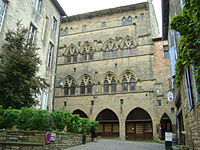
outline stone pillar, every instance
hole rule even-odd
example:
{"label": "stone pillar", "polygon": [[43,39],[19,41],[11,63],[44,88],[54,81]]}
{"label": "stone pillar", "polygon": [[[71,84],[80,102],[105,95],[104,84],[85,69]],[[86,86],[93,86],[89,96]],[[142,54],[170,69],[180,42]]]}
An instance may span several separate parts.
{"label": "stone pillar", "polygon": [[158,135],[157,130],[157,126],[158,122],[156,120],[152,120],[152,123],[153,127],[152,125],[153,129],[153,139],[155,140],[159,138]]}
{"label": "stone pillar", "polygon": [[119,130],[120,136],[120,140],[126,140],[126,135],[125,122],[126,121],[122,120],[119,122],[119,128],[120,132]]}

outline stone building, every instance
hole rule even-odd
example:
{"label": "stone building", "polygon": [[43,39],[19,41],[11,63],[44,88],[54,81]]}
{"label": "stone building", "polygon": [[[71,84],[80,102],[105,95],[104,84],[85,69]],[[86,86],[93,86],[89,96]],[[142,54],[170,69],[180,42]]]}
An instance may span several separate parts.
{"label": "stone building", "polygon": [[[46,80],[49,85],[50,86],[43,90],[42,95],[39,96],[40,106],[37,107],[39,108],[52,110],[52,102],[54,90],[54,77],[55,73],[56,63],[58,44],[59,34],[60,20],[61,16],[67,16],[63,10],[57,1],[58,0],[16,0],[12,1],[6,0],[0,0],[0,48],[5,41],[5,34],[9,29],[13,29],[17,28],[16,22],[21,21],[21,24],[28,28],[30,33],[29,34],[35,44],[40,48],[38,51],[39,56],[42,63],[39,69],[38,75],[46,79]],[[4,53],[1,47],[0,49],[0,53]]]}
{"label": "stone building", "polygon": [[54,110],[66,110],[75,114],[94,120],[100,121],[100,125],[98,129],[98,134],[102,136],[107,136],[120,137],[120,139],[153,139],[164,138],[164,131],[171,131],[175,129],[174,102],[167,101],[167,93],[171,90],[169,86],[170,75],[170,71],[168,55],[168,46],[167,41],[163,41],[159,38],[155,38],[158,34],[158,26],[153,7],[151,1],[131,5],[97,11],[68,17],[64,18],[61,25],[61,35],[58,55],[57,72],[54,105]]}
{"label": "stone building", "polygon": [[163,39],[168,39],[169,43],[170,61],[172,81],[172,87],[173,89],[176,108],[177,131],[178,143],[181,144],[186,145],[184,144],[189,145],[190,149],[195,150],[199,150],[200,148],[200,129],[199,131],[200,123],[200,106],[198,100],[198,94],[196,86],[196,83],[193,70],[193,66],[192,66],[185,68],[180,85],[179,87],[175,87],[174,82],[173,82],[176,74],[175,65],[176,63],[178,47],[178,42],[180,38],[180,34],[177,32],[173,30],[168,28],[169,26],[169,22],[171,21],[172,17],[182,12],[184,5],[183,1],[181,0],[162,0],[163,16]]}

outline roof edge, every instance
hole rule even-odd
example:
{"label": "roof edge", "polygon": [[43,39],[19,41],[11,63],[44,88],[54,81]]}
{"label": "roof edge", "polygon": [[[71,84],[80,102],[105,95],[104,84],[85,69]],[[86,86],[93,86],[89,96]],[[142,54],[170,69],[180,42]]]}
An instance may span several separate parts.
{"label": "roof edge", "polygon": [[61,16],[62,17],[67,16],[67,15],[57,0],[51,0],[51,1],[59,12]]}

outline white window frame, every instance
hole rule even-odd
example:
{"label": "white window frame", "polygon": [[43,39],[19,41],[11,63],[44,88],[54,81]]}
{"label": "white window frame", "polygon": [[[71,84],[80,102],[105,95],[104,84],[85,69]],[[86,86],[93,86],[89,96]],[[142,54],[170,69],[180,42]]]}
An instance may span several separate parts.
{"label": "white window frame", "polygon": [[46,63],[47,67],[51,68],[52,66],[53,54],[54,46],[51,42],[49,45],[47,56],[47,65]]}
{"label": "white window frame", "polygon": [[32,44],[35,44],[36,43],[37,29],[31,22],[29,29],[29,32],[28,39],[30,39]]}
{"label": "white window frame", "polygon": [[3,8],[0,6],[0,12],[2,8],[4,10],[2,10],[2,14],[0,14],[2,18],[1,22],[0,23],[0,30],[1,32],[2,28],[4,22],[5,12],[6,14],[7,2],[4,0],[0,0],[3,4],[4,2],[4,8]]}

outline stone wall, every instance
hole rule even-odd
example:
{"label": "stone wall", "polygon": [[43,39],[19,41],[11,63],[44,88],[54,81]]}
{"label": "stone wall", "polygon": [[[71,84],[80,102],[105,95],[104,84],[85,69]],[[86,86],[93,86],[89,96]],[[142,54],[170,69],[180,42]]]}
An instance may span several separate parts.
{"label": "stone wall", "polygon": [[[0,130],[0,150],[2,149],[7,150],[13,149],[28,150],[39,150],[44,149],[48,150],[55,149],[63,149],[77,145],[83,144],[82,143],[82,135],[80,134],[70,133],[66,133],[54,132],[56,133],[55,142],[51,142],[47,144],[45,142],[45,134],[48,132],[32,131],[14,131],[4,130]],[[87,142],[89,141],[89,137],[88,135],[86,140]]]}

